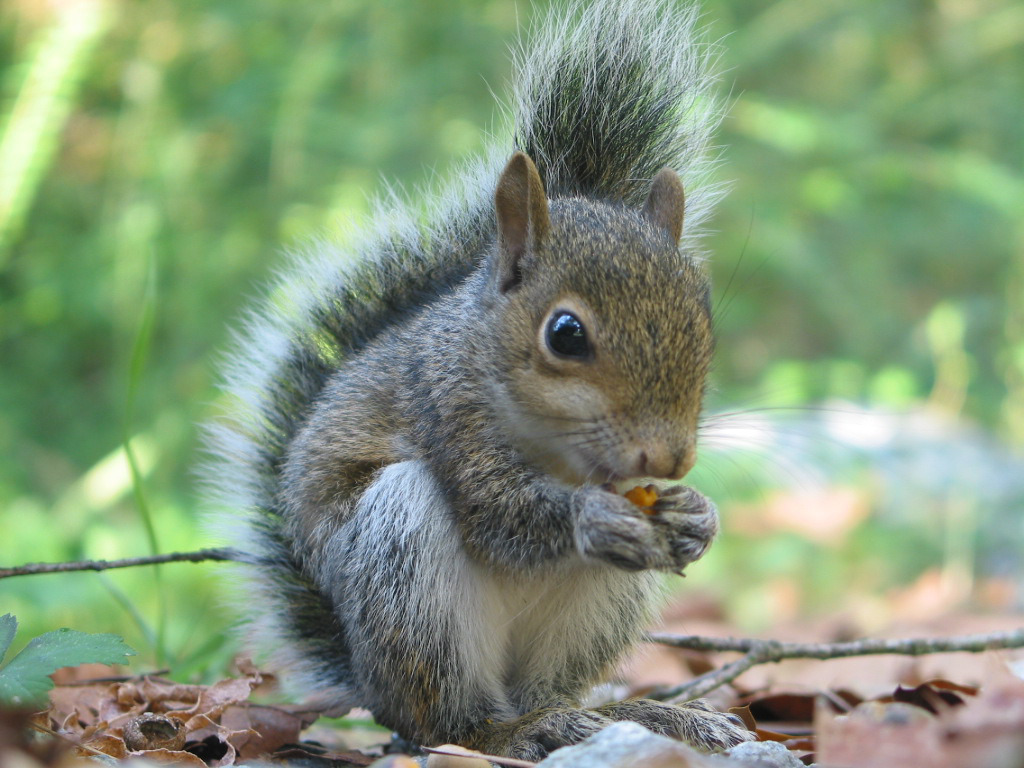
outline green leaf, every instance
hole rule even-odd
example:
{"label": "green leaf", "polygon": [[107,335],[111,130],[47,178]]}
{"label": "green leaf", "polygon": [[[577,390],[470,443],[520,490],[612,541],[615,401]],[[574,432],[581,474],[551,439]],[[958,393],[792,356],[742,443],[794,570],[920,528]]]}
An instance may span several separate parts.
{"label": "green leaf", "polygon": [[7,651],[9,648],[17,630],[17,621],[13,614],[8,613],[0,617],[0,663],[2,663]]}
{"label": "green leaf", "polygon": [[49,632],[35,638],[0,671],[0,702],[19,705],[38,704],[45,701],[45,694],[53,684],[48,675],[62,667],[91,663],[113,664],[123,662],[126,656],[135,655],[135,651],[125,644],[121,638],[112,634],[91,634],[65,628]]}

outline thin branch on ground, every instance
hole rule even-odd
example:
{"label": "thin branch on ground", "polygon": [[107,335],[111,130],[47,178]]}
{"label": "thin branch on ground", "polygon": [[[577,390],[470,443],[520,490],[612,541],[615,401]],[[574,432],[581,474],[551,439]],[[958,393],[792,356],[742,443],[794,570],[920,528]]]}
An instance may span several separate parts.
{"label": "thin branch on ground", "polygon": [[29,722],[27,726],[39,732],[64,741],[75,748],[83,750],[106,761],[111,760],[110,756],[90,746],[81,743],[77,740],[66,735],[51,729],[41,724],[34,722]]}
{"label": "thin branch on ground", "polygon": [[152,556],[105,561],[101,560],[58,563],[33,563],[7,568],[0,568],[0,579],[18,576],[27,575],[91,570],[98,571],[118,568],[160,564],[174,562],[231,561],[248,562],[251,558],[244,553],[230,548],[218,548],[189,552],[170,553]]}
{"label": "thin branch on ground", "polygon": [[[504,766],[508,768],[534,768],[538,763],[526,760],[501,756],[483,754],[457,745],[444,745],[437,747],[421,747],[426,753],[455,757],[476,758],[487,761],[495,765]],[[462,765],[462,761],[452,761],[458,763]]]}
{"label": "thin branch on ground", "polygon": [[1024,628],[1006,632],[938,638],[886,639],[867,639],[836,643],[795,643],[746,638],[686,636],[663,633],[654,633],[648,636],[650,641],[678,648],[709,652],[736,652],[744,654],[741,658],[680,685],[658,692],[657,699],[683,701],[699,697],[735,679],[745,671],[757,665],[798,658],[827,659],[867,655],[890,654],[918,656],[937,653],[960,652],[978,653],[990,650],[1018,648],[1024,647]]}
{"label": "thin branch on ground", "polygon": [[[866,655],[893,654],[914,656],[950,652],[980,652],[1024,647],[1024,628],[1013,631],[942,638],[868,639],[837,643],[802,643],[746,638],[691,636],[657,633],[649,635],[649,641],[682,649],[710,652],[731,652],[744,654],[739,659],[680,685],[660,691],[654,697],[664,700],[684,701],[698,697],[734,680],[750,668],[762,664],[797,658],[828,659]],[[8,568],[0,568],[0,579],[25,575],[109,569],[178,562],[226,561],[251,562],[252,556],[229,547],[107,561],[103,560],[56,563],[34,563]]]}

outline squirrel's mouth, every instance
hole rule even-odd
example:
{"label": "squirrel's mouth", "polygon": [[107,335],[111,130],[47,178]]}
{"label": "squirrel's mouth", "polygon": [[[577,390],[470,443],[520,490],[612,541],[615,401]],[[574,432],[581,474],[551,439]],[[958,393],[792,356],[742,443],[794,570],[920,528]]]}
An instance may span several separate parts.
{"label": "squirrel's mouth", "polygon": [[616,484],[629,479],[624,476],[612,470],[606,466],[598,464],[595,468],[593,482],[596,484]]}
{"label": "squirrel's mouth", "polygon": [[639,484],[654,483],[660,486],[661,482],[650,477],[639,475],[635,472],[625,473],[616,471],[603,462],[598,460],[591,456],[583,456],[584,460],[588,460],[589,472],[583,484],[600,485],[609,485],[613,487],[616,493],[622,494]]}
{"label": "squirrel's mouth", "polygon": [[593,461],[588,463],[590,464],[590,471],[586,483],[589,484],[600,485],[609,484],[617,487],[622,486],[628,488],[633,486],[629,483],[635,484],[637,478],[632,475],[627,475],[612,469],[606,464],[599,461]]}

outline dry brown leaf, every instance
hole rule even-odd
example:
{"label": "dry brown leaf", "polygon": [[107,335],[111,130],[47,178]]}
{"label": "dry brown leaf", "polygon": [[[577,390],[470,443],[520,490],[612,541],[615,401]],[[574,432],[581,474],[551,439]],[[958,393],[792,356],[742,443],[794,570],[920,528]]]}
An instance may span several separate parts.
{"label": "dry brown leaf", "polygon": [[1024,682],[1014,681],[990,689],[967,701],[965,706],[956,710],[954,722],[960,731],[1017,728],[1024,730]]}
{"label": "dry brown leaf", "polygon": [[196,766],[200,768],[214,768],[218,766],[230,765],[233,763],[214,762],[208,764],[195,755],[187,751],[173,751],[162,749],[129,753],[131,757],[139,757],[151,762],[187,766]]}
{"label": "dry brown leaf", "polygon": [[44,725],[36,713],[8,708],[0,708],[0,766],[47,766],[54,768],[79,763],[68,743],[60,740],[46,740],[34,738],[33,726]]}
{"label": "dry brown leaf", "polygon": [[887,725],[879,721],[877,713],[856,709],[849,714],[837,715],[827,705],[819,704],[815,719],[816,747],[816,760],[825,764],[843,765],[849,768],[889,768],[893,766],[908,768],[926,764],[936,768],[940,765],[941,749],[936,733],[921,722],[894,724]]}
{"label": "dry brown leaf", "polygon": [[964,697],[950,689],[943,689],[927,683],[912,688],[898,687],[891,697],[892,701],[912,704],[935,714],[949,707],[964,705]]}
{"label": "dry brown leaf", "polygon": [[[349,763],[355,766],[370,766],[382,758],[372,757],[357,751],[334,752],[307,749],[301,746],[295,746],[274,752],[274,759],[285,763],[289,760],[305,760],[332,761],[343,764]],[[393,754],[392,758],[402,757]],[[390,768],[399,768],[399,766],[393,766]]]}
{"label": "dry brown leaf", "polygon": [[[80,742],[90,750],[98,751],[115,758],[120,759],[124,759],[128,756],[129,752],[123,740],[119,737],[105,735],[101,735],[87,741]],[[91,753],[87,750],[81,750],[81,754],[88,756]]]}
{"label": "dry brown leaf", "polygon": [[842,765],[851,768],[886,768],[897,765],[903,768],[1018,768],[1024,749],[1024,685],[1016,685],[980,692],[978,696],[967,698],[962,706],[946,707],[935,716],[925,709],[902,702],[867,702],[848,715],[838,716],[821,706],[816,713],[817,760],[824,764]]}
{"label": "dry brown leaf", "polygon": [[300,733],[317,719],[317,714],[309,712],[290,712],[274,707],[254,705],[231,706],[223,711],[220,723],[232,733],[229,740],[243,760],[274,751],[286,745],[299,743]]}
{"label": "dry brown leaf", "polygon": [[756,720],[750,710],[749,706],[743,705],[745,706],[736,706],[729,708],[728,712],[735,715],[741,719],[746,727],[751,731],[756,730],[757,726]]}
{"label": "dry brown leaf", "polygon": [[[245,676],[221,681],[211,686],[178,684],[157,677],[56,687],[50,693],[51,706],[46,714],[47,726],[80,743],[117,758],[137,755],[163,762],[173,762],[178,758],[186,764],[200,764],[213,767],[233,765],[239,756],[249,759],[298,741],[301,730],[316,719],[317,713],[250,705],[248,699],[251,692],[264,678],[251,668]],[[181,723],[187,733],[185,750],[154,749],[132,752],[124,745],[124,727],[145,713],[161,715]]]}
{"label": "dry brown leaf", "polygon": [[759,722],[811,723],[813,719],[815,704],[818,695],[815,691],[810,693],[780,692],[754,696],[746,703],[753,717]]}

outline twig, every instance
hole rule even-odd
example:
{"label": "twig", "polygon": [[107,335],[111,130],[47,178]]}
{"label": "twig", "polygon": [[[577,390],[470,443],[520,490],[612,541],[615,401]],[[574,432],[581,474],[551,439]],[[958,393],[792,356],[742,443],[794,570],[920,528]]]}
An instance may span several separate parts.
{"label": "twig", "polygon": [[47,735],[63,740],[75,748],[80,749],[99,757],[109,760],[112,757],[94,748],[81,743],[77,740],[67,735],[63,734],[48,727],[34,722],[29,722],[29,727]]}
{"label": "twig", "polygon": [[1024,628],[1013,631],[942,638],[868,639],[838,643],[794,643],[746,638],[718,638],[654,633],[649,636],[650,641],[678,648],[715,652],[737,652],[745,654],[739,659],[678,686],[659,691],[655,698],[685,700],[701,696],[735,679],[742,673],[756,665],[798,658],[827,659],[866,655],[891,654],[916,656],[936,653],[959,652],[977,653],[992,650],[1024,647]]}
{"label": "twig", "polygon": [[426,753],[436,754],[457,757],[477,758],[488,761],[493,764],[510,768],[533,768],[539,763],[513,758],[484,754],[455,745],[444,745],[437,747],[421,747]]}
{"label": "twig", "polygon": [[95,571],[143,565],[152,565],[173,562],[231,561],[248,562],[252,559],[243,552],[229,548],[199,550],[194,552],[174,553],[151,556],[108,561],[102,560],[59,563],[33,563],[7,568],[0,568],[0,579],[15,576],[89,570]]}
{"label": "twig", "polygon": [[150,672],[143,672],[133,675],[120,675],[101,677],[93,677],[85,679],[61,683],[61,687],[83,687],[100,684],[135,681],[145,678],[152,680],[160,680],[171,671],[168,667]]}

